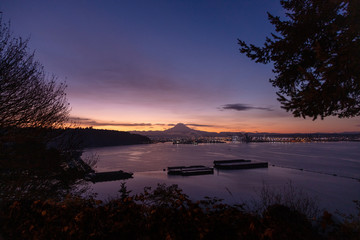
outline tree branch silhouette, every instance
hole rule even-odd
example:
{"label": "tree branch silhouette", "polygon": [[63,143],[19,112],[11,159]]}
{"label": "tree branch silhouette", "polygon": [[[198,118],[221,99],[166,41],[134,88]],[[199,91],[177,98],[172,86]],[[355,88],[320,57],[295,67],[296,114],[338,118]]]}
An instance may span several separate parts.
{"label": "tree branch silhouette", "polygon": [[29,39],[16,38],[11,35],[9,22],[5,25],[0,17],[0,114],[0,128],[11,127],[32,127],[51,128],[63,126],[68,118],[69,112],[69,105],[66,99],[65,91],[66,87],[65,83],[58,84],[54,75],[48,77],[44,71],[44,67],[39,62],[34,59],[34,53],[30,53],[28,47]]}
{"label": "tree branch silhouette", "polygon": [[360,5],[359,1],[338,0],[330,1],[304,0],[280,0],[281,5],[286,11],[287,20],[283,20],[268,13],[268,18],[271,24],[275,26],[277,34],[273,34],[265,40],[264,46],[258,47],[252,44],[248,45],[245,41],[238,39],[240,47],[240,52],[256,62],[266,64],[271,62],[274,64],[273,71],[277,76],[269,81],[278,89],[277,94],[282,107],[288,111],[292,112],[295,117],[310,117],[314,120],[319,117],[336,116],[343,118],[360,116]]}

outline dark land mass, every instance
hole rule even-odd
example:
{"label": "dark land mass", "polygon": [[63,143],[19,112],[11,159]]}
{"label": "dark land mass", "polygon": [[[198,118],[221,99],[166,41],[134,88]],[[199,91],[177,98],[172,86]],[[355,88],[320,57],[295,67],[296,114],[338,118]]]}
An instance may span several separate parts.
{"label": "dark land mass", "polygon": [[20,198],[31,199],[61,198],[69,192],[72,191],[76,192],[80,183],[83,179],[95,182],[104,181],[116,180],[129,178],[133,174],[120,171],[108,173],[95,173],[92,167],[96,162],[96,158],[82,159],[83,148],[124,145],[141,144],[151,143],[151,141],[148,137],[124,132],[105,130],[98,130],[89,128],[65,129],[23,128],[1,128],[0,133],[0,199],[16,199]]}
{"label": "dark land mass", "polygon": [[148,137],[141,135],[136,134],[132,134],[128,132],[123,132],[111,130],[106,130],[86,129],[80,129],[79,134],[83,141],[84,147],[99,147],[108,146],[123,145],[144,144],[151,143],[151,141]]}
{"label": "dark land mass", "polygon": [[151,140],[147,137],[143,135],[128,133],[130,132],[126,132],[111,130],[103,130],[88,128],[76,128],[74,129],[66,129],[55,142],[56,145],[60,142],[67,142],[67,140],[72,139],[80,146],[83,148],[104,147],[109,146],[127,145],[142,144],[146,144],[151,143]]}

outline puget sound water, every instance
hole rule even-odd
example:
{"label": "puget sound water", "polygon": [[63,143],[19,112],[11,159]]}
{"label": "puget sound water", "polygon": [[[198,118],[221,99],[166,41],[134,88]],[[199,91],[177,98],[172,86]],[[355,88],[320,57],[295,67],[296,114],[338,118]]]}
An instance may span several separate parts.
{"label": "puget sound water", "polygon": [[[134,172],[134,177],[125,181],[128,189],[134,193],[141,192],[145,186],[156,187],[157,183],[176,184],[188,195],[195,200],[202,200],[205,196],[223,198],[225,203],[236,204],[256,198],[264,185],[276,189],[281,189],[290,183],[295,187],[302,190],[318,201],[320,207],[332,211],[338,210],[344,213],[351,213],[355,211],[353,200],[360,200],[360,142],[313,142],[309,143],[234,143],[212,144],[198,144],[200,145],[163,143],[140,145],[107,147],[87,149],[83,155],[97,154],[99,158],[95,171],[102,172],[120,170]],[[269,163],[269,168],[238,170],[215,170],[213,175],[189,176],[168,176],[165,170],[168,166],[193,165],[203,165],[212,167],[214,160],[242,159],[258,161],[265,161]],[[99,199],[107,199],[117,196],[122,181],[113,181],[93,184],[91,187],[93,192],[97,193]]]}

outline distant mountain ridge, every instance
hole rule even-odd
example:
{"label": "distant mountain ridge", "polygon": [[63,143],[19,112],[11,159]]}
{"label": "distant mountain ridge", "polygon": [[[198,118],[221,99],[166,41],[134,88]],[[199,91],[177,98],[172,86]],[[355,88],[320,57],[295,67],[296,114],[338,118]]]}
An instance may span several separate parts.
{"label": "distant mountain ridge", "polygon": [[214,137],[224,135],[224,133],[220,133],[203,131],[197,130],[190,128],[184,124],[182,123],[178,123],[173,127],[169,129],[162,131],[130,131],[132,132],[130,133],[143,135],[154,138],[154,137],[159,138],[159,137],[176,138],[188,138],[209,137]]}
{"label": "distant mountain ridge", "polygon": [[191,136],[198,137],[206,135],[216,135],[217,133],[203,131],[197,130],[192,129],[188,127],[184,124],[182,123],[178,123],[172,128],[163,131],[163,134],[167,135],[178,136]]}
{"label": "distant mountain ridge", "polygon": [[188,127],[184,124],[183,123],[179,123],[177,124],[172,128],[168,129],[163,132],[168,133],[173,133],[190,132],[197,132],[197,130],[192,129]]}

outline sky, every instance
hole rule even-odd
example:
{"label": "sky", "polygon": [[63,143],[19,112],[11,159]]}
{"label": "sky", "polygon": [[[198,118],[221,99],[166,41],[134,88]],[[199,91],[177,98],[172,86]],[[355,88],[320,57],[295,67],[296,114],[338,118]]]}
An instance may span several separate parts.
{"label": "sky", "polygon": [[258,45],[263,44],[266,36],[275,31],[267,19],[267,12],[283,17],[284,13],[279,1],[271,0],[188,1],[172,0],[148,1],[82,0],[77,1],[1,0],[0,5],[3,21],[10,21],[12,34],[26,38],[30,38],[29,51],[35,51],[35,56],[44,66],[47,73],[56,75],[59,81],[65,81],[68,86],[66,90],[71,109],[71,118],[77,126],[91,126],[96,128],[126,131],[161,130],[167,129],[178,123],[184,123],[194,129],[215,132],[228,131],[296,133],[360,131],[360,118],[340,119],[333,117],[317,120],[296,118],[281,108],[276,95],[276,90],[268,80],[274,76],[271,65],[256,64],[244,55],[240,54],[237,39]]}

